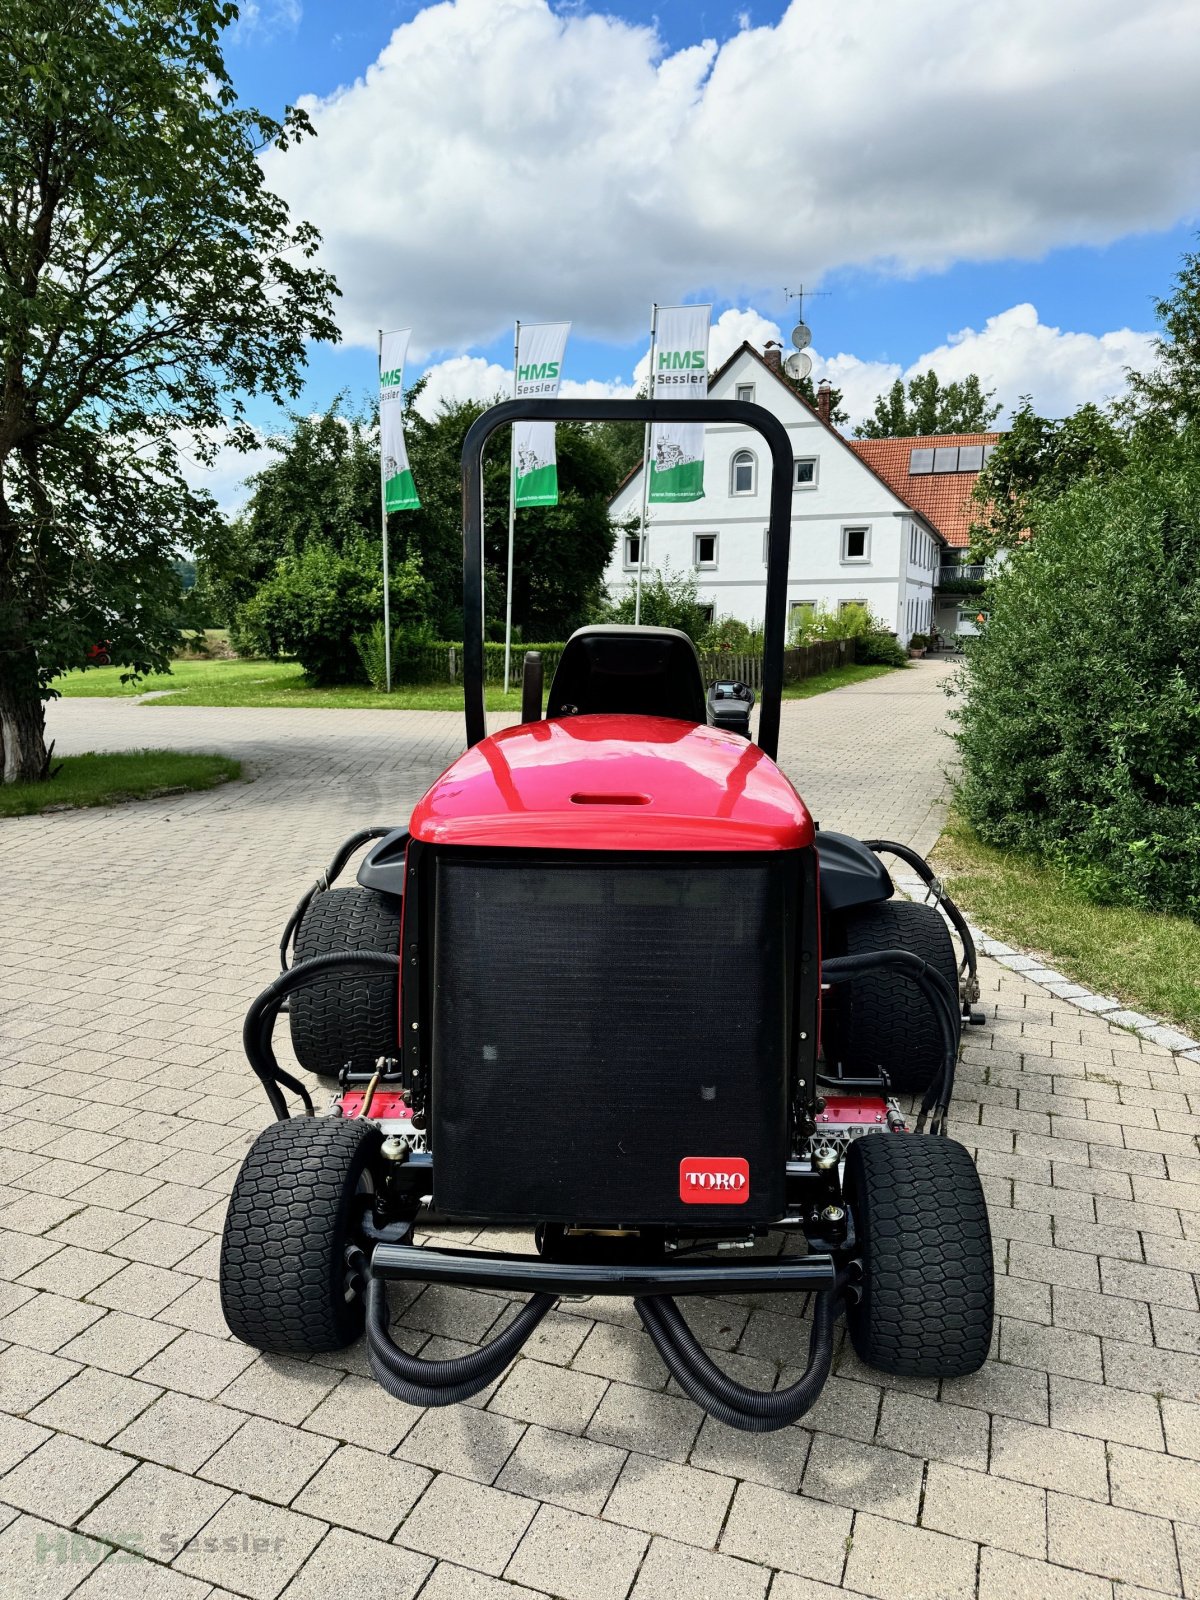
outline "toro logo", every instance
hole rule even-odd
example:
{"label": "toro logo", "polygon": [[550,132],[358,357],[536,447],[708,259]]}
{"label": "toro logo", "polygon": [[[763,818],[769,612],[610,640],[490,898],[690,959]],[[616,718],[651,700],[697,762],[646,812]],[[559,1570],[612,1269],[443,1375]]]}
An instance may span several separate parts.
{"label": "toro logo", "polygon": [[684,1203],[709,1205],[720,1204],[741,1205],[749,1199],[750,1175],[748,1161],[739,1157],[720,1158],[688,1157],[681,1160],[679,1182],[680,1198]]}

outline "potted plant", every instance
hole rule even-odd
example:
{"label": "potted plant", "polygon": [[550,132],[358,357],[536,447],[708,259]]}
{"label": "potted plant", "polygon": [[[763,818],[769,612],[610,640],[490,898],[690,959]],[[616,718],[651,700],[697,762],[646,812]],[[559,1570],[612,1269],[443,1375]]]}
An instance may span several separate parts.
{"label": "potted plant", "polygon": [[929,643],[928,636],[923,633],[913,633],[910,638],[909,645],[909,657],[915,659],[924,657]]}

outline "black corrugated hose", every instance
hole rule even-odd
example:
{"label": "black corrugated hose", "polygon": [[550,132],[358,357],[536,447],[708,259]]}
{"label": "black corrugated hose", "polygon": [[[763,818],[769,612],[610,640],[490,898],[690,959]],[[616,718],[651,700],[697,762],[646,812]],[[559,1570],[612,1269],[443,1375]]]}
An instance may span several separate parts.
{"label": "black corrugated hose", "polygon": [[279,947],[281,970],[286,972],[289,967],[289,949],[295,933],[311,901],[319,894],[328,890],[340,874],[350,858],[363,844],[396,831],[395,825],[373,825],[358,831],[341,844],[329,866],[303,895],[284,928]]}
{"label": "black corrugated hose", "polygon": [[366,1332],[370,1369],[377,1380],[390,1395],[413,1406],[438,1406],[458,1403],[479,1393],[501,1374],[557,1300],[557,1296],[537,1293],[521,1309],[506,1329],[493,1342],[467,1355],[439,1361],[423,1360],[400,1350],[390,1338],[385,1282],[369,1276],[366,1287]]}
{"label": "black corrugated hose", "polygon": [[721,1371],[703,1350],[673,1301],[668,1297],[638,1299],[637,1311],[667,1368],[686,1394],[720,1422],[746,1432],[766,1432],[781,1429],[805,1414],[817,1400],[828,1377],[832,1362],[834,1329],[839,1309],[837,1289],[816,1294],[807,1370],[799,1380],[788,1388],[771,1391],[754,1390],[737,1382]]}

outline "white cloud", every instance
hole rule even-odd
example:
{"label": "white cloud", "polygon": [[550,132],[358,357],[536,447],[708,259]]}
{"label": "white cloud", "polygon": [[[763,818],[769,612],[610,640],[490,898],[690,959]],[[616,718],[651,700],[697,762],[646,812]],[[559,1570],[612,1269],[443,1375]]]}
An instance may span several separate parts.
{"label": "white cloud", "polygon": [[1064,416],[1089,400],[1099,404],[1119,396],[1127,387],[1126,368],[1145,369],[1152,363],[1154,334],[1125,328],[1098,335],[1068,331],[1040,322],[1035,306],[1024,302],[987,319],[981,330],[966,328],[949,335],[944,343],[920,356],[906,368],[894,363],[865,361],[844,352],[826,359],[814,354],[814,379],[826,377],[843,390],[845,407],[855,423],[872,411],[874,399],[900,377],[906,381],[933,368],[942,380],[959,380],[972,372],[978,373],[985,389],[994,389],[1003,408],[997,425],[1003,427],[1023,394],[1031,394],[1036,410],[1047,416]]}
{"label": "white cloud", "polygon": [[693,298],[698,288],[730,300],[849,264],[912,272],[1111,239],[1196,214],[1200,127],[1194,108],[1200,49],[1194,0],[994,0],[928,0],[918,13],[891,0],[845,0],[839,7],[792,2],[778,22],[668,53],[653,28],[543,0],[444,0],[400,27],[363,78],[323,100],[304,100],[321,136],[265,158],[269,182],[325,232],[324,258],[345,291],[339,314],[348,340],[371,346],[379,324],[414,325],[414,355],[490,342],[514,317],[570,317],[591,336],[629,339],[651,299]]}
{"label": "white cloud", "polygon": [[277,453],[265,439],[259,446],[246,451],[238,450],[227,444],[219,445],[210,463],[200,460],[182,434],[178,439],[183,475],[190,488],[207,490],[214,497],[221,512],[230,518],[248,504],[250,493],[245,481],[277,458]]}
{"label": "white cloud", "polygon": [[432,420],[443,403],[457,403],[469,401],[489,401],[498,394],[511,395],[513,370],[479,357],[462,354],[446,359],[427,367],[425,374],[428,381],[414,408],[428,420]]}
{"label": "white cloud", "polygon": [[240,0],[238,19],[233,28],[234,37],[240,42],[247,43],[251,41],[268,42],[281,33],[294,31],[298,28],[303,12],[301,0]]}

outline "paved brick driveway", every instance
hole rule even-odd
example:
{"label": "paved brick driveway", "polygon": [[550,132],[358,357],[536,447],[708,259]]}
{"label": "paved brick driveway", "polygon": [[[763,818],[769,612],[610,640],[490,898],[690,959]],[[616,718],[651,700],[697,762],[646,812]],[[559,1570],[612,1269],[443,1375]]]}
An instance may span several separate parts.
{"label": "paved brick driveway", "polygon": [[[977,1153],[992,1203],[1001,1316],[994,1358],[977,1378],[949,1383],[885,1381],[842,1352],[833,1381],[803,1425],[758,1438],[719,1429],[674,1391],[634,1322],[616,1303],[574,1304],[548,1318],[515,1369],[478,1404],[420,1414],[366,1382],[361,1349],[306,1363],[265,1359],[227,1338],[215,1296],[216,1242],[231,1176],[267,1110],[236,1045],[245,1001],[268,978],[281,919],[337,841],[362,821],[396,820],[460,744],[458,719],[427,714],[174,710],[75,700],[52,710],[60,750],[143,743],[222,748],[245,758],[254,780],[210,795],[0,824],[6,910],[0,948],[0,1594],[51,1600],[198,1600],[222,1594],[324,1600],[364,1587],[403,1600],[516,1600],[533,1592],[578,1600],[877,1597],[881,1600],[1135,1600],[1153,1594],[1200,1596],[1200,1163],[1200,1068],[1053,999],[990,961],[983,964],[990,1025],[968,1041],[952,1127]],[[932,843],[942,802],[941,666],[916,671],[786,707],[783,760],[825,824]],[[709,1344],[743,1380],[790,1382],[807,1337],[800,1306],[773,1297],[700,1306]],[[428,1288],[404,1308],[399,1326],[410,1349],[442,1356],[479,1342],[508,1314],[503,1297]],[[135,1543],[152,1562],[112,1551]]]}

